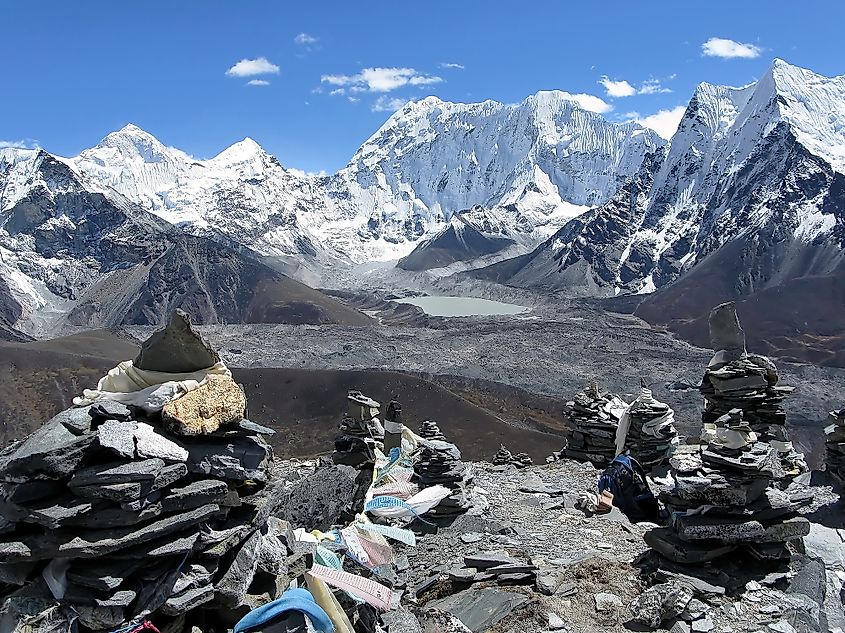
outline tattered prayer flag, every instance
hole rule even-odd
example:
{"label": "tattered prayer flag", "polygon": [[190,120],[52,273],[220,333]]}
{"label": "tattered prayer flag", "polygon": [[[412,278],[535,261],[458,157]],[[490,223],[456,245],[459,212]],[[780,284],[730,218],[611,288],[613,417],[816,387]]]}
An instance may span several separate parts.
{"label": "tattered prayer flag", "polygon": [[416,546],[416,536],[411,530],[390,526],[371,523],[359,523],[356,525],[362,529],[377,532],[388,538],[401,542],[407,545]]}
{"label": "tattered prayer flag", "polygon": [[383,611],[390,610],[392,594],[391,589],[372,580],[340,570],[336,570],[322,565],[314,564],[309,573],[315,577],[320,579],[332,586],[357,596],[369,604]]}

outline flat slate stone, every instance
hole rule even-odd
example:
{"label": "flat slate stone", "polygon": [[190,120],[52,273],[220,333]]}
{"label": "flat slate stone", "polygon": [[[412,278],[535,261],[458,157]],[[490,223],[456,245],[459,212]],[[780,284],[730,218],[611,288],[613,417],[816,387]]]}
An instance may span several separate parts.
{"label": "flat slate stone", "polygon": [[7,481],[28,481],[39,473],[49,478],[60,479],[73,473],[79,466],[94,442],[95,434],[76,435],[65,427],[60,420],[53,418],[23,441],[14,447],[14,450],[3,458],[2,475]]}
{"label": "flat slate stone", "polygon": [[188,458],[188,451],[180,445],[158,433],[151,425],[144,423],[138,423],[138,427],[134,434],[137,457],[160,458],[169,462],[185,462]]}
{"label": "flat slate stone", "polygon": [[516,608],[527,602],[528,598],[522,595],[493,588],[476,589],[472,588],[439,600],[429,602],[427,606],[453,614],[468,628],[475,633],[487,630],[506,617]]}
{"label": "flat slate stone", "polygon": [[161,502],[162,511],[168,512],[193,508],[209,503],[218,503],[224,499],[230,490],[225,482],[217,480],[200,480],[178,488],[173,488],[167,492]]}
{"label": "flat slate stone", "polygon": [[484,552],[468,555],[464,557],[464,565],[467,567],[473,567],[479,569],[486,569],[502,565],[521,565],[521,562],[513,558],[503,549],[498,551]]}
{"label": "flat slate stone", "polygon": [[214,588],[221,605],[230,608],[234,608],[243,602],[256,570],[258,559],[258,554],[261,538],[260,532],[256,530],[241,546],[228,568],[224,571],[217,581]]}
{"label": "flat slate stone", "polygon": [[268,471],[272,457],[272,451],[267,443],[258,437],[238,437],[227,442],[205,441],[185,441],[190,456],[187,461],[189,472],[218,478],[242,481],[251,480],[266,482],[268,478]]}
{"label": "flat slate stone", "polygon": [[79,470],[72,476],[68,485],[72,487],[92,485],[98,485],[153,480],[165,466],[165,461],[157,459],[136,460],[125,462],[119,461],[93,466]]}
{"label": "flat slate stone", "polygon": [[67,577],[70,582],[85,587],[104,592],[110,592],[118,587],[143,564],[144,560],[117,560],[111,559],[81,560],[74,560],[67,572]]}
{"label": "flat slate stone", "polygon": [[100,446],[113,452],[122,457],[131,459],[135,457],[135,434],[138,429],[138,423],[132,420],[126,421],[111,420],[111,419],[102,423],[97,429],[98,442]]}
{"label": "flat slate stone", "polygon": [[90,558],[105,555],[118,550],[140,544],[179,530],[188,526],[198,525],[219,511],[219,505],[209,504],[178,515],[164,517],[141,527],[108,529],[104,530],[84,530],[76,535],[58,534],[59,543],[56,554],[61,557]]}

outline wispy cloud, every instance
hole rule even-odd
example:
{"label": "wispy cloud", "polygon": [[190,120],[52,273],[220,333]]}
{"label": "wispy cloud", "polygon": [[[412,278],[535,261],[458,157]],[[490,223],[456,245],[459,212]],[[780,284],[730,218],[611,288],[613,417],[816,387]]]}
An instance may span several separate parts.
{"label": "wispy cloud", "polygon": [[14,140],[0,140],[0,149],[36,149],[41,146],[37,140],[26,138],[28,139]]}
{"label": "wispy cloud", "polygon": [[438,76],[423,73],[412,68],[378,67],[363,69],[360,73],[353,75],[321,75],[321,82],[336,86],[347,88],[351,92],[389,92],[407,85],[417,86],[440,83],[444,80]]}
{"label": "wispy cloud", "polygon": [[[607,96],[614,98],[626,97],[635,95],[665,93],[672,92],[670,88],[663,86],[660,79],[649,79],[636,87],[626,80],[613,80],[605,75],[597,82],[605,87]],[[670,79],[675,77],[671,75]]]}
{"label": "wispy cloud", "polygon": [[702,51],[702,55],[726,59],[735,58],[755,58],[759,56],[763,49],[753,44],[747,43],[742,43],[729,39],[712,37],[701,45]]}
{"label": "wispy cloud", "polygon": [[296,44],[306,46],[315,44],[319,41],[318,38],[307,33],[303,32],[294,37],[294,41]]}
{"label": "wispy cloud", "polygon": [[642,118],[638,115],[632,118],[645,127],[652,129],[665,139],[670,139],[677,129],[687,106],[680,105],[668,110],[660,110],[656,113]]}
{"label": "wispy cloud", "polygon": [[382,95],[374,102],[371,108],[373,112],[394,112],[404,106],[407,102],[406,100],[399,98],[392,98]]}
{"label": "wispy cloud", "polygon": [[603,76],[598,82],[605,87],[607,95],[611,97],[625,97],[635,95],[637,91],[628,81],[624,80],[613,81],[606,76]]}
{"label": "wispy cloud", "polygon": [[237,77],[248,77],[269,74],[278,74],[280,71],[280,67],[272,63],[266,57],[261,57],[254,59],[242,59],[226,71],[226,76]]}
{"label": "wispy cloud", "polygon": [[582,108],[589,111],[603,114],[613,110],[613,106],[597,96],[583,93],[575,94],[563,91],[562,92],[563,97],[578,104]]}
{"label": "wispy cloud", "polygon": [[464,70],[465,66],[461,64],[457,63],[450,63],[444,62],[439,64],[440,67],[446,69]]}
{"label": "wispy cloud", "polygon": [[260,79],[254,79],[247,82],[247,85],[256,86],[266,86],[270,85],[270,82],[266,80]]}

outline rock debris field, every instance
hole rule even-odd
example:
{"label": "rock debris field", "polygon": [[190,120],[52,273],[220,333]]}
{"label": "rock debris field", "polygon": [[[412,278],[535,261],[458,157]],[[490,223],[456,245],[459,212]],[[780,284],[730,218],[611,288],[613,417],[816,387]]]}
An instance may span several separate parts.
{"label": "rock debris field", "polygon": [[[593,380],[630,403],[639,392],[641,378],[649,383],[657,399],[672,406],[679,433],[696,435],[700,426],[702,403],[697,387],[712,352],[691,345],[653,329],[635,317],[599,311],[589,306],[573,305],[559,308],[539,307],[527,317],[439,319],[436,327],[381,326],[377,327],[262,325],[225,325],[200,328],[230,365],[244,367],[279,367],[349,369],[370,368],[457,375],[490,380],[557,397],[571,398]],[[819,466],[824,449],[824,427],[829,411],[841,408],[845,370],[789,363],[778,363],[782,384],[797,387],[785,406],[795,443],[808,457],[812,466]],[[150,328],[130,328],[130,334],[141,339],[149,335]]]}

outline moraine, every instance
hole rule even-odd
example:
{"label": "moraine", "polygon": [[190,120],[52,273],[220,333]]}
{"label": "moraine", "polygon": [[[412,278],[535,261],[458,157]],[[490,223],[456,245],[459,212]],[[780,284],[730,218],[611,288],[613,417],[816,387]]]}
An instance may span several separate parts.
{"label": "moraine", "polygon": [[450,317],[484,316],[503,315],[515,315],[529,313],[531,308],[523,306],[484,299],[471,297],[437,296],[421,296],[393,300],[399,303],[411,304],[420,308],[427,314],[431,316]]}

